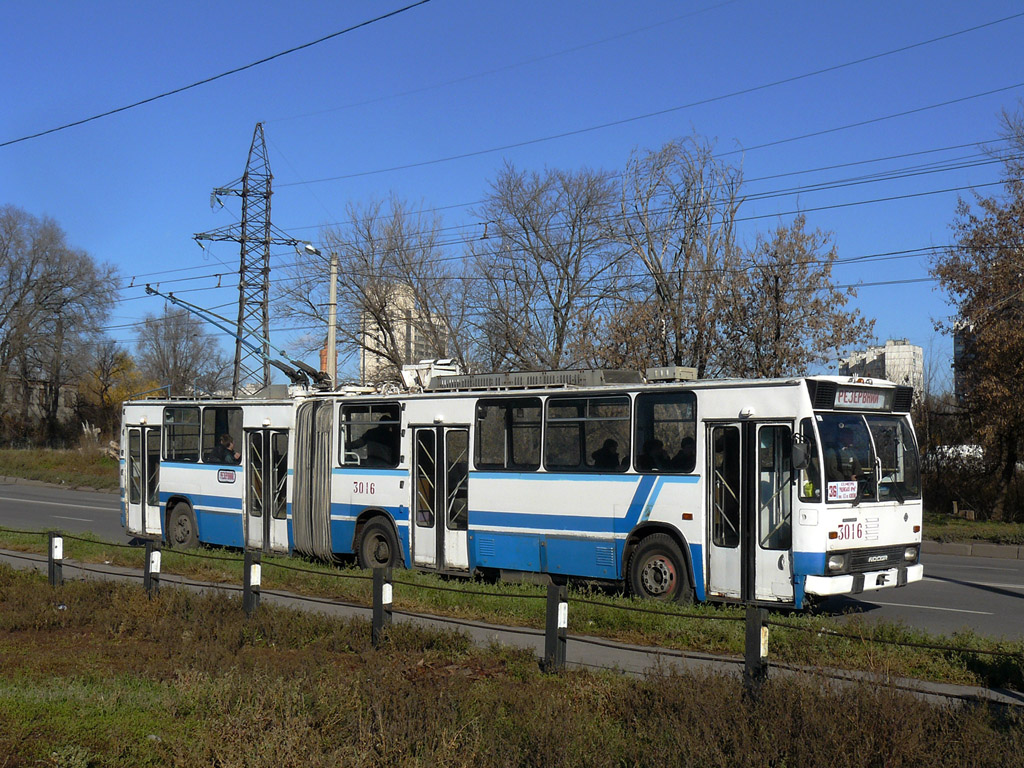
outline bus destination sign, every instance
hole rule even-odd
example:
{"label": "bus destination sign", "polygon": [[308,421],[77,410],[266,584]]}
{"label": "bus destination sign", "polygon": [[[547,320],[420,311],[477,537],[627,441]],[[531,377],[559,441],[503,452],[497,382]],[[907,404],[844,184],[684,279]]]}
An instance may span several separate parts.
{"label": "bus destination sign", "polygon": [[844,387],[839,387],[836,392],[835,401],[835,408],[862,410],[871,410],[886,411],[891,409],[890,398],[892,390],[871,389]]}

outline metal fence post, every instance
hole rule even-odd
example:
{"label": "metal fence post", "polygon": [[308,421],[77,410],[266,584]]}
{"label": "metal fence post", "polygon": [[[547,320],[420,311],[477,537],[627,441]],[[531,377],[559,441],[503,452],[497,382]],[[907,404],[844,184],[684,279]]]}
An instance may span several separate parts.
{"label": "metal fence post", "polygon": [[261,552],[245,549],[244,556],[243,608],[247,616],[251,616],[255,610],[259,607],[260,601],[261,565]]}
{"label": "metal fence post", "polygon": [[566,660],[568,606],[567,597],[567,588],[565,584],[558,584],[550,583],[547,589],[547,599],[545,633],[545,655],[541,662],[541,670],[547,673],[559,672],[565,669]]}
{"label": "metal fence post", "polygon": [[62,570],[63,552],[63,538],[59,531],[49,531],[48,573],[49,583],[52,586],[58,586],[62,584],[63,580]]}
{"label": "metal fence post", "polygon": [[767,659],[769,630],[767,609],[747,604],[746,614],[744,685],[748,692],[756,692],[757,687],[767,679],[768,669],[768,663]]}
{"label": "metal fence post", "polygon": [[155,540],[146,540],[145,547],[144,587],[148,595],[151,597],[159,591],[161,563],[161,554],[160,543]]}
{"label": "metal fence post", "polygon": [[393,589],[392,582],[392,567],[375,567],[373,571],[373,597],[372,620],[372,646],[377,649],[383,641],[385,631],[391,626],[392,620]]}

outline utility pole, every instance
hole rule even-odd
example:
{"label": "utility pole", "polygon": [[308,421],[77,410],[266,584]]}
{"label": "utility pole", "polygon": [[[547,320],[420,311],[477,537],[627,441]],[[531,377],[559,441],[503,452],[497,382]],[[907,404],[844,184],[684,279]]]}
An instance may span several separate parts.
{"label": "utility pole", "polygon": [[327,341],[327,370],[333,387],[337,388],[337,361],[336,338],[338,259],[337,254],[332,252],[330,260],[329,310]]}
{"label": "utility pole", "polygon": [[[270,213],[272,175],[270,169],[262,123],[256,123],[244,176],[227,186],[214,189],[211,195],[211,204],[228,195],[241,197],[241,222],[237,225],[231,225],[209,232],[194,235],[197,241],[232,241],[240,243],[239,294],[232,394],[236,397],[244,386],[254,384],[262,388],[270,385],[269,333],[270,245],[297,246],[301,241],[286,236],[272,228]],[[254,350],[242,340],[251,335],[248,329],[260,329],[259,347]]]}

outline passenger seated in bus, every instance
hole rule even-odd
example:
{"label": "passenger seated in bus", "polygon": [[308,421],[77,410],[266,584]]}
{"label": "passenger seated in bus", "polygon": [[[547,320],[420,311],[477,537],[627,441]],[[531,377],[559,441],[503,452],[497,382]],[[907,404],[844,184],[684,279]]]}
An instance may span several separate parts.
{"label": "passenger seated in bus", "polygon": [[668,469],[671,463],[667,452],[661,440],[653,438],[644,442],[642,453],[638,458],[638,468],[643,471],[656,471]]}
{"label": "passenger seated in bus", "polygon": [[830,446],[825,455],[826,476],[828,481],[850,481],[857,480],[863,472],[863,468],[859,458],[855,435],[852,429],[842,428],[838,431],[838,439],[831,442]]}
{"label": "passenger seated in bus", "polygon": [[233,439],[230,434],[225,433],[220,435],[218,443],[214,448],[209,459],[214,463],[227,464],[239,464],[241,457],[240,452],[236,451]]}
{"label": "passenger seated in bus", "polygon": [[366,446],[366,457],[363,463],[368,466],[391,466],[395,465],[393,448],[397,442],[394,425],[382,423],[388,419],[387,415],[381,415],[378,424],[368,430],[347,445],[346,450],[353,450]]}
{"label": "passenger seated in bus", "polygon": [[673,469],[685,471],[692,471],[695,465],[695,442],[694,438],[688,436],[682,438],[680,448],[671,461],[671,465]]}
{"label": "passenger seated in bus", "polygon": [[619,456],[617,450],[617,441],[609,438],[605,440],[601,448],[592,453],[593,467],[599,469],[618,469],[620,462]]}

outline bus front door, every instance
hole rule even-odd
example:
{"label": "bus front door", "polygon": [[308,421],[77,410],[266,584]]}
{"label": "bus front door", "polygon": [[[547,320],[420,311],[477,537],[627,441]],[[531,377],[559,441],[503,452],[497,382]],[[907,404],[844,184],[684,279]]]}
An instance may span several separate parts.
{"label": "bus front door", "polygon": [[708,596],[737,600],[765,602],[792,602],[794,595],[792,583],[792,503],[795,490],[791,458],[792,432],[790,425],[747,422],[711,426],[708,433],[709,518],[708,543]]}
{"label": "bus front door", "polygon": [[159,491],[160,441],[160,428],[140,425],[128,427],[128,446],[126,467],[127,477],[127,533],[143,536],[159,536],[162,532]]}
{"label": "bus front door", "polygon": [[422,427],[413,429],[414,461],[414,476],[412,491],[412,549],[414,566],[439,571],[467,571],[469,566],[467,534],[468,512],[468,469],[469,427],[455,427]]}
{"label": "bus front door", "polygon": [[287,458],[288,434],[285,430],[262,429],[252,429],[245,432],[246,447],[245,534],[246,547],[267,552],[288,553],[287,513]]}
{"label": "bus front door", "polygon": [[743,510],[746,500],[742,471],[743,424],[712,426],[708,431],[708,462],[707,475],[710,479],[708,508],[709,512],[707,593],[711,596],[739,599],[743,598]]}

